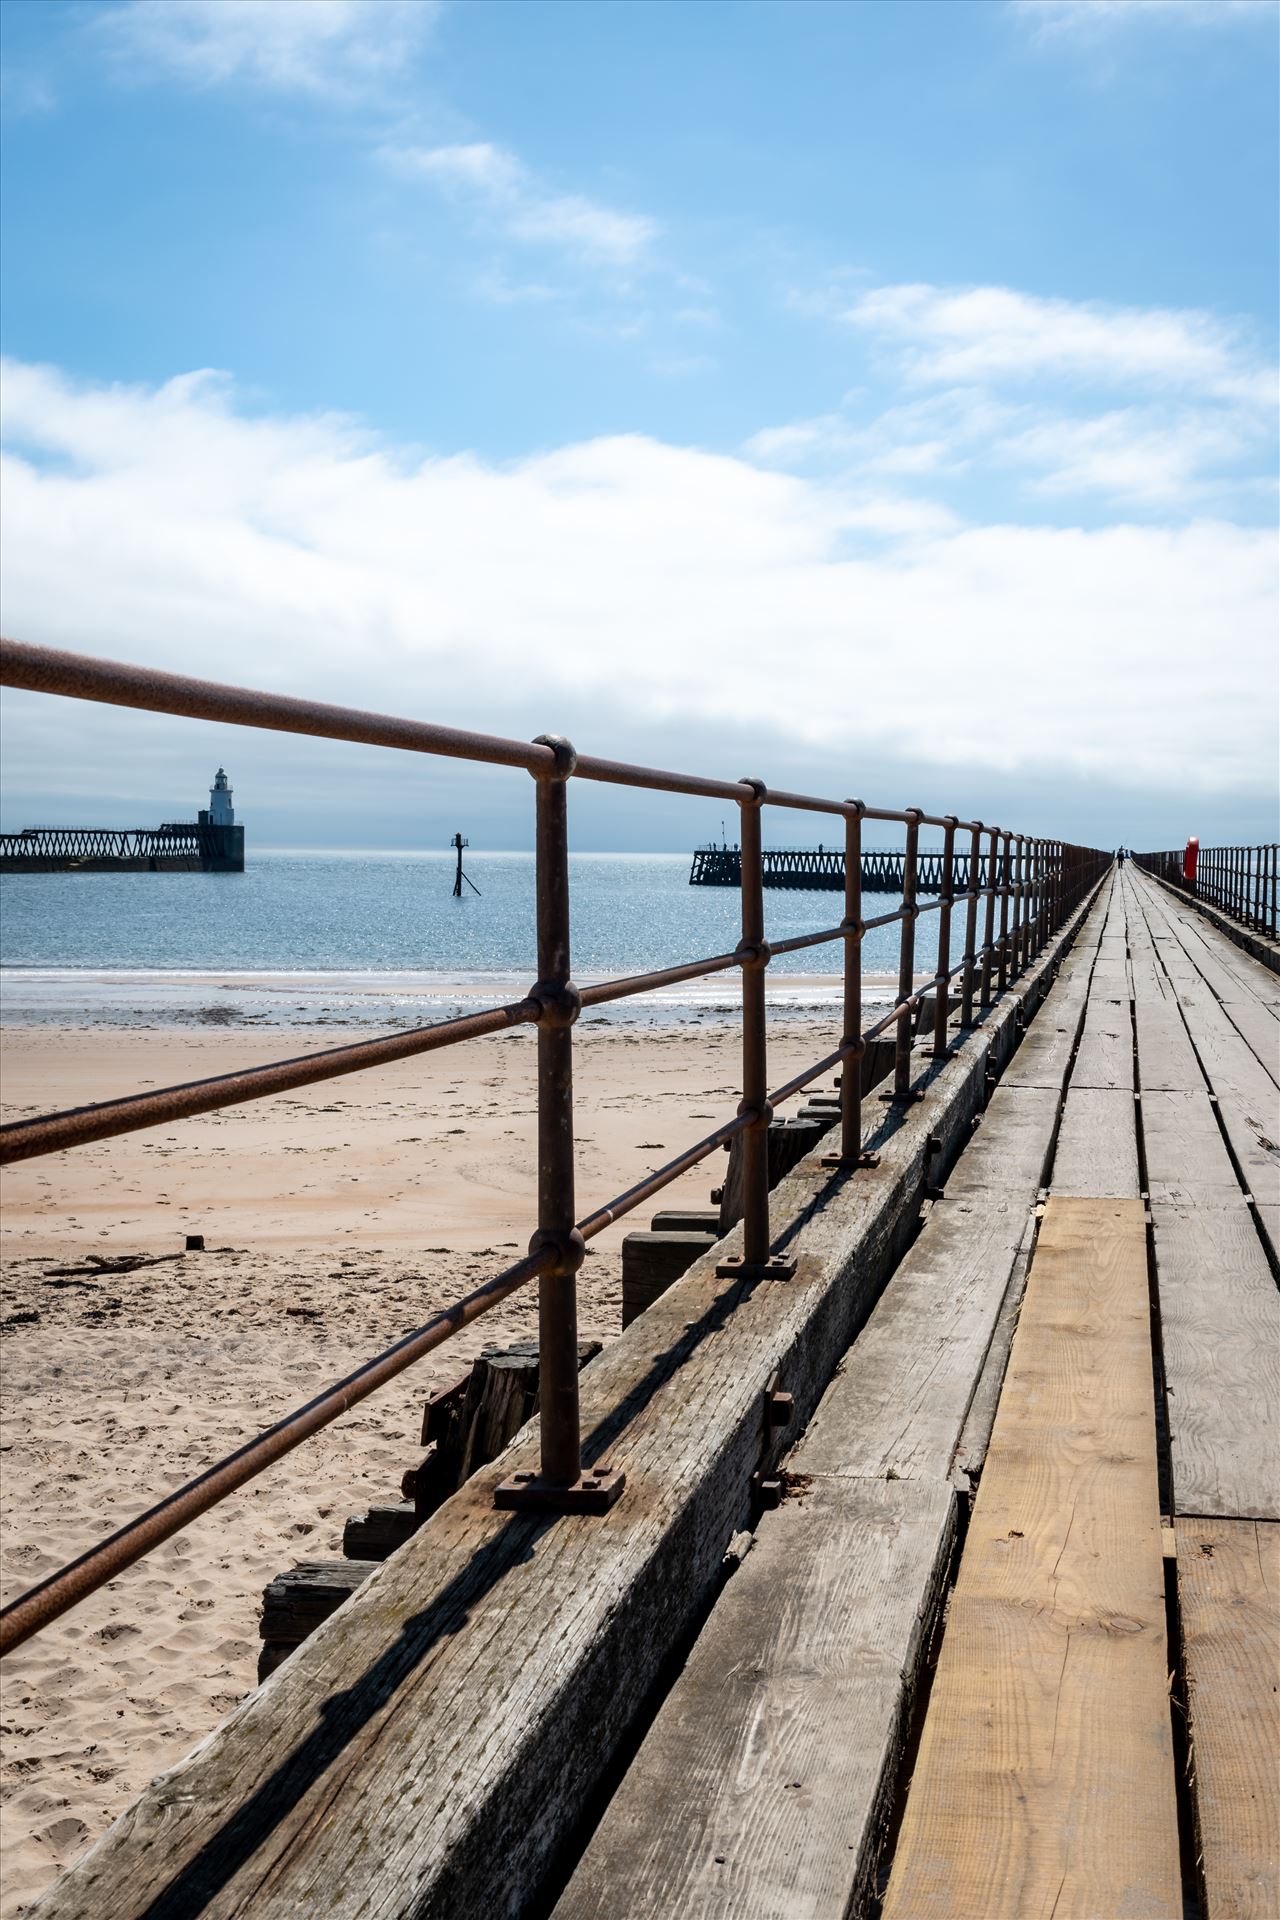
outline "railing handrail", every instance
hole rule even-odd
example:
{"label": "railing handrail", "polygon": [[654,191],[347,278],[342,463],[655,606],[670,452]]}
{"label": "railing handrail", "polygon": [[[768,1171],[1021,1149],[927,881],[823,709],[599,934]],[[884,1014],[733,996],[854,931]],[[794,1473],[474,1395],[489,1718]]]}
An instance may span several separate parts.
{"label": "railing handrail", "polygon": [[1280,931],[1280,841],[1196,846],[1192,880],[1187,880],[1183,863],[1190,857],[1191,847],[1133,854],[1136,865],[1178,888],[1204,900],[1244,926],[1275,939]]}
{"label": "railing handrail", "polygon": [[[538,978],[519,1001],[412,1030],[65,1112],[17,1121],[0,1128],[0,1163],[30,1158],[263,1097],[526,1024],[538,1031],[538,1226],[528,1254],[14,1601],[0,1615],[0,1653],[7,1652],[529,1280],[540,1281],[542,1472],[534,1486],[499,1488],[501,1503],[595,1510],[618,1494],[622,1478],[599,1463],[583,1472],[579,1438],[575,1277],[589,1240],[736,1137],[743,1153],[743,1253],[727,1264],[744,1273],[785,1272],[771,1253],[765,1132],[775,1107],[839,1064],[855,1067],[873,1038],[896,1026],[894,1099],[911,1097],[911,1021],[928,990],[936,994],[933,1058],[945,1056],[949,982],[960,974],[962,1026],[1019,972],[1107,868],[1108,853],[913,808],[890,809],[770,789],[759,779],[727,781],[580,755],[557,735],[528,742],[216,683],[18,642],[0,641],[0,683],[40,693],[519,768],[535,776]],[[740,807],[743,935],[734,951],[578,988],[571,975],[566,789],[576,779],[732,801]],[[743,976],[743,1097],[735,1116],[602,1207],[576,1218],[572,1116],[572,1028],[583,1006],[600,1005],[733,968]],[[760,823],[764,806],[837,815],[845,822],[845,912],[839,925],[770,944],[764,932]],[[772,957],[838,940],[844,951],[843,1025],[839,1045],[770,1094],[767,1083],[765,976]],[[895,912],[863,919],[860,852],[863,819],[900,823],[906,828],[902,905]],[[902,927],[897,995],[891,1010],[863,1030],[861,952],[868,931],[897,922]],[[840,1151],[832,1163],[850,1174],[873,1158],[862,1150],[861,1077],[857,1070],[842,1075]],[[941,896],[924,904],[915,897],[921,825],[943,829]],[[937,966],[916,986],[916,922],[931,912],[939,915]],[[965,954],[951,964],[950,914],[966,907]],[[987,883],[955,892],[957,858]],[[982,945],[976,940],[979,902],[986,902]],[[955,855],[956,834],[969,836],[968,852]]]}

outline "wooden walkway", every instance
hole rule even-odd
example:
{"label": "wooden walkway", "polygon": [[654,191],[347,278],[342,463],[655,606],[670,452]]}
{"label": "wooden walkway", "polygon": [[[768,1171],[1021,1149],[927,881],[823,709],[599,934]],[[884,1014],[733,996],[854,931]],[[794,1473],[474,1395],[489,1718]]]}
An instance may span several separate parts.
{"label": "wooden walkway", "polygon": [[595,1829],[556,1909],[557,1920],[668,1914],[719,1920],[835,1920],[882,1911],[885,1920],[1263,1920],[1280,1912],[1280,1333],[1280,981],[1159,884],[1128,866],[1109,882],[947,1183],[789,1459],[788,1497],[762,1523]]}
{"label": "wooden walkway", "polygon": [[[33,1909],[33,1920],[292,1920],[296,1914],[463,1920],[886,1920],[1272,1920],[1280,1911],[1280,980],[1157,881],[1125,867],[941,1061],[917,1060],[923,1100],[882,1112],[874,1172],[835,1176],[813,1153],[777,1191],[793,1279],[744,1284],[710,1250],[583,1373],[588,1444],[627,1471],[628,1497],[604,1516],[550,1521],[495,1510],[493,1485],[536,1457],[532,1430],[465,1486],[190,1757],[161,1778]],[[757,1517],[749,1493],[782,1462],[780,1504]],[[776,1426],[779,1390],[796,1427]]]}

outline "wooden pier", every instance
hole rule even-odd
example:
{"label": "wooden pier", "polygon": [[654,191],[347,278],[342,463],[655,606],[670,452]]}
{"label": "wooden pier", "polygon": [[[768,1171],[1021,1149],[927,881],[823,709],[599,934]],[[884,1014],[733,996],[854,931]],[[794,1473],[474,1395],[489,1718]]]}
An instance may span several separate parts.
{"label": "wooden pier", "polygon": [[61,872],[242,872],[244,868],[244,828],[239,826],[227,827],[194,822],[167,824],[154,828],[106,829],[82,827],[35,827],[0,835],[0,872],[38,874]]}
{"label": "wooden pier", "polygon": [[[822,846],[805,849],[763,849],[762,862],[763,885],[774,890],[843,891],[845,884],[845,856],[842,850]],[[741,851],[737,846],[714,845],[694,850],[689,885],[740,888],[742,876]],[[902,895],[904,875],[904,852],[880,849],[863,851],[860,864],[862,892]],[[944,852],[925,849],[917,854],[917,888],[921,894],[936,895],[943,889]],[[972,866],[977,865],[979,889],[988,886],[989,855],[980,854],[975,862],[968,853],[958,852],[953,856],[953,885],[957,893],[968,891]]]}
{"label": "wooden pier", "polygon": [[[414,1915],[699,1916],[699,1920],[843,1920],[882,1898],[885,1917],[1264,1920],[1280,1907],[1275,1841],[1280,1819],[1280,1297],[1275,1289],[1280,1215],[1280,982],[1184,900],[1130,866],[1113,873],[1032,966],[921,1074],[922,1100],[882,1109],[875,1169],[848,1175],[809,1157],[777,1189],[779,1242],[797,1265],[790,1281],[726,1277],[740,1229],[705,1253],[582,1373],[584,1452],[625,1470],[627,1494],[608,1514],[554,1518],[494,1511],[497,1479],[537,1463],[536,1423],[441,1508],[188,1760],[161,1779],[33,1911],[47,1916]],[[780,1381],[795,1411],[785,1429],[771,1415]]]}

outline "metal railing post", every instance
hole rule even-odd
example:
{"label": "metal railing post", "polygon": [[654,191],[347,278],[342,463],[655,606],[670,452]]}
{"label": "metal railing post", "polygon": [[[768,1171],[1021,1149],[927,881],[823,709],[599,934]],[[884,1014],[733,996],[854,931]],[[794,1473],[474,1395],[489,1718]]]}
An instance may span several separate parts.
{"label": "metal railing post", "polygon": [[[918,839],[921,810],[909,807],[907,813],[903,874],[903,916],[901,922],[898,1003],[902,1004],[912,996],[915,966],[915,928],[917,916]],[[894,1085],[890,1100],[904,1102],[922,1095],[913,1095],[911,1087],[911,1064],[914,1012],[909,1006],[899,1014],[896,1023]]]}
{"label": "metal railing post", "polygon": [[1010,946],[1010,978],[1015,980],[1022,968],[1022,952],[1025,933],[1025,916],[1026,902],[1025,891],[1026,845],[1025,837],[1020,833],[1013,836],[1015,844],[1013,856],[1012,875]]}
{"label": "metal railing post", "polygon": [[966,1029],[972,1026],[976,960],[976,931],[981,858],[980,849],[982,822],[975,822],[971,828],[965,930],[965,946],[961,992],[960,1025]]}
{"label": "metal railing post", "polygon": [[947,1041],[950,996],[949,983],[952,907],[954,895],[954,844],[958,818],[948,814],[945,825],[940,896],[937,970],[935,978],[935,1005],[933,1055],[935,1059],[946,1058],[949,1051]]}
{"label": "metal railing post", "polygon": [[1011,887],[1011,851],[1012,832],[1004,832],[1002,838],[999,933],[997,945],[998,961],[998,991],[1001,995],[1006,991],[1008,983],[1009,910]]}
{"label": "metal railing post", "polygon": [[985,891],[984,930],[980,978],[980,1005],[984,1009],[990,1006],[993,955],[995,898],[997,883],[999,829],[993,827],[989,832],[987,883]]}
{"label": "metal railing post", "polygon": [[1030,924],[1027,957],[1029,962],[1034,957],[1043,942],[1044,932],[1042,921],[1044,904],[1043,893],[1044,860],[1046,843],[1042,840],[1033,838],[1029,843],[1031,854],[1030,900],[1032,909]]}
{"label": "metal railing post", "polygon": [[582,1003],[570,974],[570,893],[568,868],[567,787],[578,757],[569,742],[557,736],[539,736],[539,743],[552,747],[557,758],[553,774],[536,777],[536,952],[538,978],[531,995],[541,1006],[537,1024],[537,1081],[538,1227],[530,1242],[530,1254],[553,1250],[556,1262],[539,1277],[539,1384],[541,1472],[516,1475],[494,1490],[498,1507],[603,1512],[620,1496],[624,1476],[602,1465],[583,1473],[580,1430],[576,1276],[585,1256],[585,1240],[576,1227],[572,1030]]}
{"label": "metal railing post", "polygon": [[741,895],[742,1050],[742,1098],[738,1111],[753,1117],[740,1137],[743,1160],[743,1253],[720,1262],[717,1273],[790,1278],[796,1263],[771,1259],[768,1163],[768,1131],[773,1109],[768,1101],[766,971],[771,953],[765,938],[763,887],[762,813],[768,789],[762,780],[745,778],[741,784],[752,791],[740,803]]}
{"label": "metal railing post", "polygon": [[861,829],[864,803],[854,799],[846,804],[856,811],[845,814],[844,961],[843,1004],[841,1047],[854,1049],[844,1055],[840,1073],[841,1140],[839,1152],[822,1156],[824,1167],[878,1167],[880,1155],[862,1150],[862,1067],[865,1050],[862,1041],[862,942],[865,930],[862,919]]}

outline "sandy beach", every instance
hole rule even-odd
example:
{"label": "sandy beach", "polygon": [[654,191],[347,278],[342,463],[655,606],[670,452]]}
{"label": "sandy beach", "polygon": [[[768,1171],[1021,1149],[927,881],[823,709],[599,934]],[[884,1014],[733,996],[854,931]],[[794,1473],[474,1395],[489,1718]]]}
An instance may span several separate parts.
{"label": "sandy beach", "polygon": [[[17,1166],[4,1177],[3,1415],[0,1568],[6,1601],[517,1256],[534,1222],[534,1034],[523,1030],[290,1095]],[[173,1764],[255,1685],[258,1605],[263,1584],[299,1557],[337,1554],[347,1515],[398,1495],[401,1473],[417,1460],[422,1401],[484,1346],[534,1334],[536,1294],[520,1293],[30,1642],[4,1663],[1,1809],[6,1870],[0,1916],[8,1920],[104,1829],[151,1777]],[[739,1036],[721,1012],[646,1031],[582,1021],[575,1051],[580,1213],[619,1192],[733,1111],[737,1098]],[[0,1055],[6,1120],[342,1043],[342,1030],[266,1032],[44,1026],[9,1029]],[[579,1283],[581,1335],[609,1340],[620,1330],[620,1242],[627,1229],[648,1224],[650,1207],[595,1240]],[[771,1077],[776,1083],[836,1044],[836,1007],[821,1015],[787,1012],[771,1021]],[[119,1275],[55,1274],[94,1255],[179,1255],[186,1234],[203,1233],[207,1250]],[[719,1155],[676,1182],[657,1205],[704,1205],[725,1164]]]}

